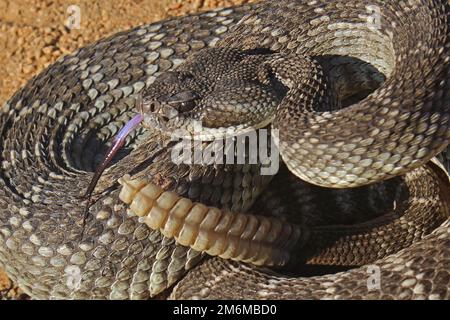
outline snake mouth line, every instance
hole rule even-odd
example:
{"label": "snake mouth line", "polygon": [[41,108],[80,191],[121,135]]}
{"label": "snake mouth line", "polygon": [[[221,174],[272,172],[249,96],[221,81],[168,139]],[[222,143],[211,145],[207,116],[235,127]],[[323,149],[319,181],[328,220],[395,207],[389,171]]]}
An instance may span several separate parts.
{"label": "snake mouth line", "polygon": [[235,214],[229,211],[207,206],[200,203],[196,203],[173,192],[165,191],[160,187],[153,183],[142,180],[132,180],[128,174],[118,180],[122,187],[119,197],[123,202],[129,205],[129,211],[139,217],[151,229],[158,230],[166,237],[175,239],[177,243],[214,256],[249,263],[260,266],[285,266],[290,259],[292,250],[299,242],[303,235],[302,231],[299,226],[279,221],[273,218],[249,214]]}

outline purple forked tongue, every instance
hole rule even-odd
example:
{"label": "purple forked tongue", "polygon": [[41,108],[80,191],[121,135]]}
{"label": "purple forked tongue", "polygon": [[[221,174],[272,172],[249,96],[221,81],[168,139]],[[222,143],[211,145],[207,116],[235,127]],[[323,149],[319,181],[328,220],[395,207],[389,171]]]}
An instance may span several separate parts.
{"label": "purple forked tongue", "polygon": [[139,126],[143,119],[143,117],[141,114],[137,114],[119,131],[101,164],[97,168],[87,190],[83,196],[88,199],[83,222],[83,230],[84,232],[85,221],[87,217],[88,211],[90,205],[92,193],[93,192],[98,181],[104,171],[113,158],[123,145],[124,145],[126,137],[134,130]]}

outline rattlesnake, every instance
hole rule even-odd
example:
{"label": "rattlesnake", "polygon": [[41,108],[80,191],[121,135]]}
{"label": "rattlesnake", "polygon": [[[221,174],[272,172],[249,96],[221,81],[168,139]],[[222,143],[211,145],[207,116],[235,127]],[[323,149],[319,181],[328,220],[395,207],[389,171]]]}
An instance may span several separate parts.
{"label": "rattlesnake", "polygon": [[[36,77],[14,95],[1,110],[0,241],[0,264],[25,292],[35,298],[128,298],[141,299],[158,296],[180,298],[449,298],[450,271],[449,178],[433,157],[445,149],[449,142],[450,93],[449,72],[449,6],[445,0],[353,1],[287,0],[279,3],[270,1],[176,18],[122,32],[65,56]],[[201,121],[207,128],[204,135],[223,134],[224,127],[236,130],[273,128],[279,130],[278,144],[284,163],[275,177],[261,175],[262,164],[176,165],[171,157],[174,145],[169,133],[176,128],[192,129],[192,120]],[[161,215],[170,213],[180,197],[201,203],[204,222],[209,213],[234,217],[231,212],[240,213],[234,221],[255,221],[251,213],[258,213],[255,230],[266,225],[274,241],[260,239],[253,248],[269,247],[270,255],[251,260],[252,251],[242,252],[242,227],[233,238],[231,230],[224,239],[241,241],[231,254],[209,249],[218,259],[198,251],[199,221],[190,221],[191,239],[183,243],[177,230],[166,230],[167,220],[156,223],[133,215],[145,209],[135,203],[139,189],[154,195]],[[85,192],[94,171],[118,130],[133,116],[137,108],[145,113],[143,126],[126,139],[126,147],[100,179],[91,200],[83,234]],[[202,244],[206,252],[214,242],[206,231]],[[264,265],[260,266],[227,260],[222,256]],[[363,266],[335,274],[340,267]],[[269,269],[267,263],[284,267]],[[283,237],[294,230],[295,237]],[[174,117],[164,111],[175,111]]]}

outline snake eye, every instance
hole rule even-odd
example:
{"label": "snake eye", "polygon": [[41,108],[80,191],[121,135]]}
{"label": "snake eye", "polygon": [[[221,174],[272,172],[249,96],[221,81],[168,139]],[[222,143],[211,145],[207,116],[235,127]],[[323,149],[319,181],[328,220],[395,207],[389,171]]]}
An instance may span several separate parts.
{"label": "snake eye", "polygon": [[180,112],[187,112],[192,110],[195,106],[195,100],[198,99],[198,95],[193,91],[185,91],[178,93],[170,97],[165,101],[171,105],[175,105]]}
{"label": "snake eye", "polygon": [[192,110],[195,106],[194,100],[189,100],[191,101],[187,101],[181,102],[179,109],[180,112],[188,112]]}

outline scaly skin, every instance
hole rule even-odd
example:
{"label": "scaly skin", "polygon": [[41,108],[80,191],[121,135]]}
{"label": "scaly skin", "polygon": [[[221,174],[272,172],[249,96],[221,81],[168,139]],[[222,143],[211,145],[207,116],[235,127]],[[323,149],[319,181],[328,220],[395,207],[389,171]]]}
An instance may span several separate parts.
{"label": "scaly skin", "polygon": [[[435,163],[424,164],[449,144],[449,76],[448,6],[446,1],[424,0],[416,22],[408,12],[411,1],[358,1],[351,4],[334,1],[289,1],[279,4],[270,2],[178,18],[137,28],[100,41],[63,58],[33,79],[7,102],[0,113],[1,143],[0,199],[0,264],[25,292],[35,298],[124,298],[143,299],[172,292],[172,298],[239,298],[449,298],[449,178]],[[281,130],[281,151],[288,168],[296,175],[315,184],[345,187],[370,183],[407,172],[404,176],[356,189],[335,191],[295,182],[285,175],[270,177],[260,175],[260,165],[176,166],[170,159],[172,143],[163,131],[141,129],[128,139],[120,160],[107,170],[97,185],[83,239],[81,233],[85,200],[83,196],[93,171],[115,134],[131,117],[136,107],[134,94],[151,92],[157,76],[180,65],[186,57],[207,46],[230,46],[238,50],[264,47],[281,53],[350,55],[373,64],[388,78],[372,96],[338,112],[325,125],[337,129],[332,138],[317,131],[317,110],[292,110],[292,103],[303,97],[296,87],[315,82],[302,76],[302,82],[294,84],[289,60],[273,65],[273,70],[289,90],[278,108],[274,125]],[[196,266],[205,254],[183,246],[140,223],[137,217],[127,215],[127,206],[119,198],[120,187],[118,180],[126,174],[138,179],[146,179],[191,201],[236,212],[247,211],[286,219],[307,228],[312,242],[292,254],[299,258],[288,272],[294,276],[286,278],[267,270],[214,258]],[[340,274],[306,278],[296,272],[296,263],[356,266],[373,262],[381,268],[382,287],[372,292],[367,289],[367,266]],[[389,21],[399,23],[398,28],[382,26],[382,31],[365,32],[361,23],[346,31],[349,26],[339,24],[347,14],[350,21],[366,22],[367,5],[378,4]],[[353,78],[361,89],[375,89],[384,79],[375,72],[360,73]],[[345,77],[333,76],[333,58],[330,76],[344,92],[348,86]],[[275,191],[284,181],[290,181],[292,198]],[[248,12],[253,12],[233,32],[226,32]],[[368,166],[373,170],[361,180],[353,176]],[[388,199],[379,209],[367,209],[367,204]],[[388,197],[386,190],[399,190],[399,197]],[[423,28],[410,28],[411,24],[435,29],[432,33]],[[361,154],[375,159],[368,165],[368,159],[355,158]],[[314,90],[312,101],[321,101]],[[330,158],[319,149],[338,156]],[[368,109],[377,110],[371,119]],[[243,296],[233,295],[238,287]],[[303,122],[310,123],[306,128],[297,125]],[[339,122],[351,118],[351,124]],[[173,292],[170,287],[179,281]],[[271,199],[279,205],[270,206]]]}

